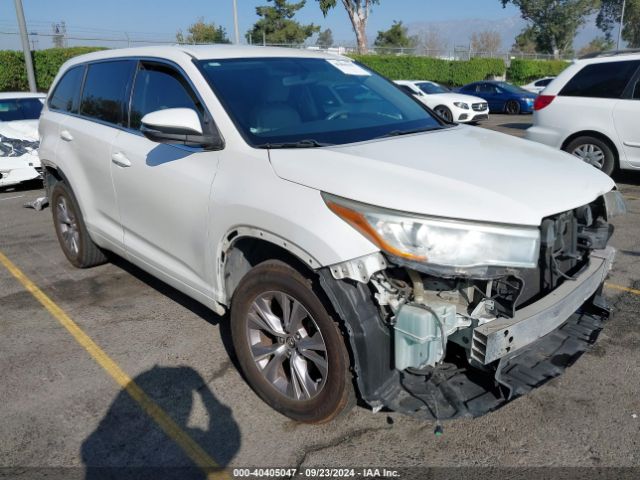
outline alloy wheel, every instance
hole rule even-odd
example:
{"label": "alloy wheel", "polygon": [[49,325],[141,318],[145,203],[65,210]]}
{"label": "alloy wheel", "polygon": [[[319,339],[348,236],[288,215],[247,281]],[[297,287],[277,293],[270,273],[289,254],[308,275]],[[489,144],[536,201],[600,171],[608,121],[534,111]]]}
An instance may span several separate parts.
{"label": "alloy wheel", "polygon": [[56,207],[58,226],[63,241],[65,246],[70,253],[75,256],[78,255],[79,250],[80,236],[77,221],[73,212],[69,207],[66,198],[63,196],[59,196]]}
{"label": "alloy wheel", "polygon": [[325,385],[328,372],[328,360],[325,342],[316,322],[304,306],[298,300],[283,292],[273,291],[261,294],[252,302],[247,317],[248,326],[247,333],[251,354],[255,363],[263,377],[282,394],[294,400],[302,401],[311,399],[318,395]]}

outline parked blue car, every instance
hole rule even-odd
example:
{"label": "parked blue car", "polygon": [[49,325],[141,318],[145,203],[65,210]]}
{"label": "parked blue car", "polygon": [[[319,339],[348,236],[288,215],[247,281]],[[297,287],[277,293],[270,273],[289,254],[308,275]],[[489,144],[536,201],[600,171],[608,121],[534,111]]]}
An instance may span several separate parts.
{"label": "parked blue car", "polygon": [[505,113],[509,114],[532,113],[533,109],[534,101],[537,95],[509,83],[500,81],[483,81],[472,83],[459,88],[459,92],[476,96],[482,98],[488,102],[491,113]]}

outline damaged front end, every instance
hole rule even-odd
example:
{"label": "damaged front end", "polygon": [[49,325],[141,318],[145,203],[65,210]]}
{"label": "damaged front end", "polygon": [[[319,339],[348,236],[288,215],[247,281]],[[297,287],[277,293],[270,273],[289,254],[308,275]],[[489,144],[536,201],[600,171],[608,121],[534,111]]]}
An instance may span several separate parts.
{"label": "damaged front end", "polygon": [[[468,260],[466,265],[449,266],[420,260],[418,249],[396,248],[396,243],[381,246],[384,251],[320,270],[321,285],[346,326],[351,344],[355,373],[362,399],[376,411],[385,408],[424,418],[441,419],[478,416],[494,409],[559,375],[594,342],[610,312],[601,294],[602,285],[611,267],[615,251],[606,245],[613,232],[609,219],[624,212],[624,202],[616,190],[588,205],[545,218],[534,237],[530,231],[513,230],[506,234],[498,229],[482,228],[458,239],[464,246],[493,257],[483,265],[468,254],[451,245],[430,247],[435,257],[447,258],[448,252]],[[417,234],[415,224],[398,229],[380,213],[366,211],[359,217],[355,214],[364,211],[358,206],[333,197],[326,200],[331,209],[372,239],[378,232],[391,232],[417,248],[418,242],[407,237],[406,231],[428,243],[437,235],[445,243],[452,240],[437,222],[427,224],[427,233]],[[481,246],[475,240],[483,235],[507,251]]]}
{"label": "damaged front end", "polygon": [[39,142],[12,138],[0,134],[0,187],[5,187],[36,179],[41,177],[41,166],[37,152]]}

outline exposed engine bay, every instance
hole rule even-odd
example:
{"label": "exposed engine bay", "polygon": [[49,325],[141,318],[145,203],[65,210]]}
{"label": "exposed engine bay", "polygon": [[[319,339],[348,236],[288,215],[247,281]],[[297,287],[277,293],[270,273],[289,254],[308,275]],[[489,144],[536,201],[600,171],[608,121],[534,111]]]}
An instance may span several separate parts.
{"label": "exposed engine bay", "polygon": [[609,311],[600,294],[602,284],[611,267],[615,250],[606,245],[614,230],[607,217],[617,206],[615,197],[605,195],[593,203],[546,218],[541,223],[540,251],[537,268],[513,268],[491,267],[467,276],[422,264],[407,262],[379,254],[377,258],[356,259],[355,264],[341,264],[322,274],[321,283],[343,319],[358,318],[359,322],[346,320],[354,354],[359,386],[365,401],[375,410],[385,407],[424,417],[448,418],[481,415],[559,375],[595,340]]}

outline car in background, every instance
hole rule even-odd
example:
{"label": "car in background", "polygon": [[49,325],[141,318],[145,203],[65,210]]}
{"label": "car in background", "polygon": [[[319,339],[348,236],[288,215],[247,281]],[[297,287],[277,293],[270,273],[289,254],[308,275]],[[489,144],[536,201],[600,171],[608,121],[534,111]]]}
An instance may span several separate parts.
{"label": "car in background", "polygon": [[540,79],[535,80],[521,87],[523,89],[533,93],[540,94],[549,84],[552,80],[557,77],[545,77]]}
{"label": "car in background", "polygon": [[640,53],[622,52],[605,53],[593,58],[577,60],[554,80],[536,100],[533,126],[528,129],[526,135],[528,139],[561,149],[573,154],[609,175],[617,168],[626,169],[640,169],[640,128],[637,123],[640,118]]}
{"label": "car in background", "polygon": [[507,82],[499,81],[479,81],[460,87],[459,92],[480,97],[488,102],[490,111],[496,113],[505,113],[513,115],[533,112],[533,104],[537,95]]}
{"label": "car in background", "polygon": [[36,179],[40,176],[40,162],[37,151],[39,145],[38,128],[38,121],[46,95],[37,93],[13,92],[0,93],[0,187],[5,187]]}
{"label": "car in background", "polygon": [[487,102],[480,98],[453,92],[441,85],[437,83],[429,81],[413,81],[399,80],[394,82],[403,90],[416,98],[426,105],[447,121],[459,123],[476,122],[489,119],[489,110]]}

